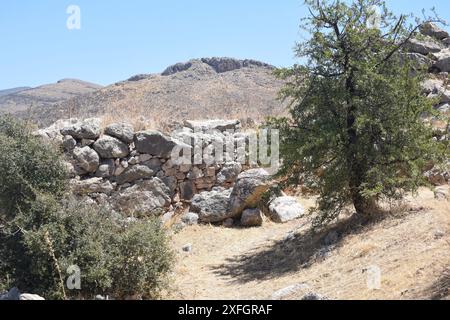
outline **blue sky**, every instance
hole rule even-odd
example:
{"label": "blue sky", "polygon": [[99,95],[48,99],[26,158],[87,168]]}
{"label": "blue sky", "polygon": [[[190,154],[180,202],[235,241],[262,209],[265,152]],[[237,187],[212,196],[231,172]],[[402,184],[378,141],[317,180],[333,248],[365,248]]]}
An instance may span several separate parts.
{"label": "blue sky", "polygon": [[[0,37],[2,44],[0,50],[0,89],[22,86],[35,86],[56,81],[63,78],[76,78],[105,85],[125,79],[135,74],[160,72],[168,65],[198,57],[225,56],[256,59],[279,66],[292,65],[295,61],[292,49],[296,41],[301,40],[299,21],[307,12],[301,0],[93,0],[0,0]],[[423,7],[428,9],[434,6],[444,19],[450,20],[450,0],[389,0],[390,7],[396,12],[414,12],[418,14]],[[68,15],[65,10],[72,4],[81,7],[81,30],[68,30],[66,26]]]}

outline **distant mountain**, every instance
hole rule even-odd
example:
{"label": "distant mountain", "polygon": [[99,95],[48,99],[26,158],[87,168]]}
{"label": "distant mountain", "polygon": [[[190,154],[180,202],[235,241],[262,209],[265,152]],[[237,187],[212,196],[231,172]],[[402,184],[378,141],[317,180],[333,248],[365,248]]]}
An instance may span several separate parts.
{"label": "distant mountain", "polygon": [[103,87],[98,85],[74,79],[64,79],[53,84],[49,84],[33,88],[19,88],[0,91],[0,112],[17,113],[23,112],[27,113],[29,110],[40,109],[46,109],[57,103],[63,103],[66,101],[84,94],[96,91]]}
{"label": "distant mountain", "polygon": [[[133,121],[142,117],[156,123],[176,121],[187,119],[231,118],[260,120],[269,115],[275,115],[285,112],[285,108],[277,98],[277,94],[284,83],[273,75],[273,66],[253,60],[240,60],[229,58],[203,58],[177,64],[169,67],[160,74],[143,74],[134,76],[127,80],[97,90],[91,86],[86,94],[84,89],[82,94],[77,94],[69,100],[64,100],[59,102],[54,99],[49,103],[41,103],[31,108],[30,112],[18,112],[22,116],[31,117],[41,126],[46,126],[58,119],[72,117],[78,117],[83,118],[95,116],[105,116],[112,121]],[[46,101],[48,95],[43,94],[46,90],[34,91],[33,98]],[[65,95],[60,98],[66,98],[71,95]]]}
{"label": "distant mountain", "polygon": [[30,89],[32,88],[30,87],[16,87],[18,88],[13,88],[4,90],[0,90],[0,97],[3,96],[12,94],[16,93]]}

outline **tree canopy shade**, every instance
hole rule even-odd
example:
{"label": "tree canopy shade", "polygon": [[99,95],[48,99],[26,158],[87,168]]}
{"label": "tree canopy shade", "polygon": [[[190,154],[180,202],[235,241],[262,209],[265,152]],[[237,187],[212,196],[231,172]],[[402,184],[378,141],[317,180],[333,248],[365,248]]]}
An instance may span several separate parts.
{"label": "tree canopy shade", "polygon": [[[402,198],[406,192],[415,191],[423,182],[423,168],[431,161],[437,161],[442,152],[439,144],[433,141],[432,128],[424,123],[423,116],[435,114],[432,107],[433,103],[422,94],[420,83],[426,72],[404,57],[403,48],[424,21],[416,20],[416,25],[410,25],[411,16],[393,16],[382,0],[358,0],[350,4],[346,1],[306,0],[311,15],[303,19],[303,28],[310,33],[310,39],[296,46],[297,57],[306,58],[306,64],[276,71],[287,83],[280,96],[289,100],[291,117],[269,119],[270,124],[280,129],[280,150],[283,162],[279,175],[286,177],[287,184],[303,184],[319,192],[318,210],[321,224],[334,219],[344,207],[353,204],[358,214],[370,214],[378,200],[385,198],[392,200]],[[377,21],[379,25],[374,24],[375,7],[380,10]]]}

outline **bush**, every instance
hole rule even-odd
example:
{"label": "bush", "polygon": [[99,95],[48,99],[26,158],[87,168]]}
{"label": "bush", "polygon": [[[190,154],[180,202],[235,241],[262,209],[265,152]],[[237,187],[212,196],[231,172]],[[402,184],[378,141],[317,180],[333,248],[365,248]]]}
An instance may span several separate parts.
{"label": "bush", "polygon": [[[16,286],[21,290],[38,294],[51,299],[76,298],[92,298],[97,294],[112,295],[118,298],[133,296],[148,298],[156,297],[166,281],[173,259],[164,230],[158,220],[145,220],[129,222],[118,214],[114,215],[106,209],[64,195],[64,187],[67,183],[64,167],[57,152],[33,136],[23,124],[17,123],[10,118],[0,118],[0,176],[5,177],[0,184],[0,211],[0,291]],[[81,290],[68,290],[66,283],[68,268],[74,265],[79,266],[81,273]]]}

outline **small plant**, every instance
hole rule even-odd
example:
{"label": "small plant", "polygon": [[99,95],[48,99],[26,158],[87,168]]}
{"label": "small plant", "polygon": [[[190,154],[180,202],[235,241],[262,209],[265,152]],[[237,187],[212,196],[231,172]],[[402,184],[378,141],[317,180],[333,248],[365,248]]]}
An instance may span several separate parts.
{"label": "small plant", "polygon": [[[158,220],[141,220],[129,224],[120,214],[111,212],[101,207],[84,203],[81,199],[76,199],[66,196],[64,187],[67,183],[64,167],[57,151],[31,134],[25,125],[8,117],[0,119],[0,207],[0,291],[16,285],[20,290],[35,293],[50,299],[83,298],[92,298],[98,294],[113,295],[118,298],[133,296],[144,298],[155,298],[166,282],[166,277],[171,268],[173,259],[165,232]],[[65,283],[68,267],[77,265],[81,272],[81,290],[68,290]]]}

